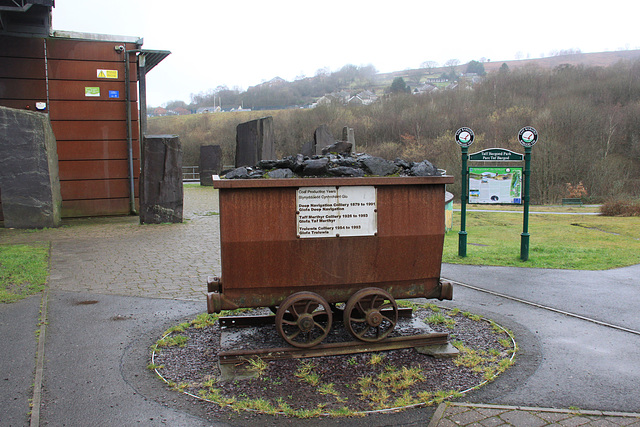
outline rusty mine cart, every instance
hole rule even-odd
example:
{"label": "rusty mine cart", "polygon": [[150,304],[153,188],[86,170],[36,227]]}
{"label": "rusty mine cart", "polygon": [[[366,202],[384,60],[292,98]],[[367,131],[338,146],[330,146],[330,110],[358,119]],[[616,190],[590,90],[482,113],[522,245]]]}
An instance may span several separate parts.
{"label": "rusty mine cart", "polygon": [[215,180],[214,187],[219,189],[221,256],[222,277],[209,279],[207,301],[209,314],[238,308],[269,307],[275,312],[276,329],[285,341],[295,347],[307,348],[318,345],[328,334],[335,314],[341,314],[346,328],[359,342],[379,342],[388,337],[398,321],[397,298],[425,298],[452,299],[452,285],[440,280],[445,224],[445,185],[454,182],[451,176],[415,177],[314,178]]}

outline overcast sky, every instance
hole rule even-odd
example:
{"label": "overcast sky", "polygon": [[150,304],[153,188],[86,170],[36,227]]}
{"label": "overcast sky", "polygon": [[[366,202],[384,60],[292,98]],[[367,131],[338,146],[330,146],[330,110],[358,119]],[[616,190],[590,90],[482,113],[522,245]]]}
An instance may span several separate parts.
{"label": "overcast sky", "polygon": [[345,64],[364,65],[372,64],[380,73],[419,67],[425,61],[436,61],[440,66],[450,59],[457,59],[462,63],[483,58],[500,61],[548,56],[554,51],[576,49],[586,53],[640,48],[640,41],[636,24],[640,3],[634,0],[610,0],[606,2],[588,2],[571,0],[427,1],[396,0],[391,2],[376,2],[369,0],[334,0],[312,1],[288,0],[171,0],[56,0],[53,12],[53,29],[61,30],[144,37],[144,49],[169,50],[173,53],[148,74],[148,104],[157,106],[172,100],[190,101],[190,94],[206,91],[222,85],[244,89],[279,76],[290,81],[299,76],[314,76],[319,69],[339,70]]}

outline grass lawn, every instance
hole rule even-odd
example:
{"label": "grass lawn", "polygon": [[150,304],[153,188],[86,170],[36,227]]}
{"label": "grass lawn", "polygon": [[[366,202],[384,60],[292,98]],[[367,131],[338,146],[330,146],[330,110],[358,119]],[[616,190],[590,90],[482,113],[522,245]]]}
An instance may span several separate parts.
{"label": "grass lawn", "polygon": [[454,212],[454,229],[446,234],[443,255],[443,262],[461,264],[593,270],[601,270],[632,265],[640,263],[640,217],[609,217],[590,215],[556,215],[530,214],[529,219],[530,247],[529,252],[529,260],[525,262],[520,259],[520,246],[523,216],[517,213],[475,212],[468,210],[466,227],[467,235],[467,257],[458,257],[458,233],[460,225],[460,212]]}
{"label": "grass lawn", "polygon": [[43,290],[47,280],[49,272],[49,245],[35,244],[33,245],[0,245],[0,303],[6,303],[13,302],[34,294]]}

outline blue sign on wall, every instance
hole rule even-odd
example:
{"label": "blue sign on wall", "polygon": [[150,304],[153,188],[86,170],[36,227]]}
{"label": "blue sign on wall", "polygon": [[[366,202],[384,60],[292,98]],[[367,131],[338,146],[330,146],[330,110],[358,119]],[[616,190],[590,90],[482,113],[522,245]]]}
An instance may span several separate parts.
{"label": "blue sign on wall", "polygon": [[109,98],[119,98],[119,91],[115,90],[109,90]]}

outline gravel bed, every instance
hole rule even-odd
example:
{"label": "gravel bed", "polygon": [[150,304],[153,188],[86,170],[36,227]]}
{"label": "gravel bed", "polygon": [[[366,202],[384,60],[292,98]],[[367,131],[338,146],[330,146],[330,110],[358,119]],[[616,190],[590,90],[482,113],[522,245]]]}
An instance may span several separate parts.
{"label": "gravel bed", "polygon": [[[291,416],[306,417],[324,414],[343,415],[435,403],[454,394],[476,387],[508,367],[514,353],[512,339],[508,333],[494,324],[471,314],[427,305],[414,308],[413,318],[399,321],[394,334],[410,335],[416,333],[426,333],[419,325],[426,322],[433,331],[450,333],[449,340],[461,350],[459,357],[440,359],[418,353],[414,348],[408,349],[350,355],[270,361],[264,361],[260,375],[252,378],[223,380],[218,365],[218,355],[222,331],[217,322],[212,326],[201,328],[189,327],[182,331],[170,333],[169,337],[181,336],[182,345],[165,346],[153,352],[153,362],[159,375],[178,391],[206,398],[211,411],[217,413],[246,409],[267,413],[284,413]],[[264,347],[286,346],[271,324],[253,329],[250,334],[252,345]],[[335,321],[328,341],[350,341],[341,322]],[[254,369],[248,364],[244,368]]]}

